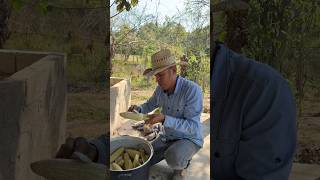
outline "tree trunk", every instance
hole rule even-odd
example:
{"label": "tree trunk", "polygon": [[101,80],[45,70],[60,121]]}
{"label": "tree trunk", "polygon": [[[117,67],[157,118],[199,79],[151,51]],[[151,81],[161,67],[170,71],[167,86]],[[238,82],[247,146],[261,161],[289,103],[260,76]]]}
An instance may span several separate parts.
{"label": "tree trunk", "polygon": [[[107,95],[108,101],[106,102],[109,102],[109,93],[110,77],[112,73],[112,64],[111,59],[113,58],[114,54],[114,50],[111,46],[110,48],[110,30],[108,30],[108,27],[110,27],[110,8],[106,8],[106,18],[105,25],[106,37],[105,41],[106,53],[106,77],[107,91],[108,89]],[[101,3],[105,5],[105,6],[109,6],[110,2],[111,1],[107,0],[105,2],[102,0],[101,1]],[[114,43],[114,41],[111,42]]]}
{"label": "tree trunk", "polygon": [[9,37],[9,33],[8,24],[10,13],[9,3],[8,0],[0,0],[0,48],[3,48],[3,46],[5,42]]}
{"label": "tree trunk", "polygon": [[[226,39],[226,43],[229,48],[238,53],[241,53],[242,48],[247,45],[248,33],[247,34],[248,20],[248,10],[241,10],[237,11],[226,11],[227,18],[226,27],[227,34]],[[247,3],[248,3],[249,0],[241,0],[243,1]]]}
{"label": "tree trunk", "polygon": [[130,55],[131,54],[126,53],[125,56],[125,61],[128,62]]}
{"label": "tree trunk", "polygon": [[[180,70],[180,74],[182,77],[186,77],[187,75],[187,65],[181,65],[180,68],[181,66]],[[180,59],[181,62],[185,62],[187,64],[188,63],[188,59],[187,59],[186,55],[183,55]]]}
{"label": "tree trunk", "polygon": [[147,67],[148,59],[147,55],[145,55],[144,60],[144,69],[148,68]]}
{"label": "tree trunk", "polygon": [[303,109],[303,105],[304,95],[305,94],[304,89],[305,84],[306,80],[305,73],[305,65],[303,59],[303,54],[302,49],[299,49],[297,53],[299,58],[297,58],[296,63],[296,74],[295,78],[296,88],[296,96],[298,108],[298,115],[299,119],[297,122],[297,126],[299,127],[301,123],[301,117]]}

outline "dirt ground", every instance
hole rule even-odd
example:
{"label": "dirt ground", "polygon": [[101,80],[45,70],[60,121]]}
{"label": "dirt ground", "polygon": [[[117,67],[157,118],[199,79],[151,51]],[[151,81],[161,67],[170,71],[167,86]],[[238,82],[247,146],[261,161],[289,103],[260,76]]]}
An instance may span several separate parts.
{"label": "dirt ground", "polygon": [[102,89],[92,88],[80,88],[68,87],[67,112],[67,132],[66,136],[78,137],[79,136],[90,138],[98,136],[102,134],[106,134],[109,129],[109,123],[107,123],[108,117],[107,119],[108,112],[107,114],[108,107],[106,95],[106,91]]}
{"label": "dirt ground", "polygon": [[298,136],[299,141],[297,154],[296,161],[304,163],[319,164],[320,164],[320,98],[318,97],[314,97],[312,98],[307,98],[305,102],[304,103],[304,107],[303,111],[302,116],[299,123]]}

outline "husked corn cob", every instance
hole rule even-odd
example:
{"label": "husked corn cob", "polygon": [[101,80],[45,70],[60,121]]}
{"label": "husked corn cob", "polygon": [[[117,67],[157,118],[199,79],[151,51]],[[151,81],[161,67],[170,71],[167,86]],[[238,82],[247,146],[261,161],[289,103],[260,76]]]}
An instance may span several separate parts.
{"label": "husked corn cob", "polygon": [[112,163],[112,169],[115,170],[124,170],[120,167],[121,166],[116,163]]}
{"label": "husked corn cob", "polygon": [[119,163],[122,159],[123,161],[123,156],[121,155],[117,158],[116,159],[114,162],[116,162],[118,165],[118,161]]}
{"label": "husked corn cob", "polygon": [[146,162],[148,160],[149,156],[150,155],[145,154],[144,157],[144,161]]}
{"label": "husked corn cob", "polygon": [[146,160],[149,158],[149,155],[147,154],[145,154]]}
{"label": "husked corn cob", "polygon": [[110,162],[112,162],[116,160],[119,156],[122,156],[120,155],[124,152],[124,148],[122,147],[120,148],[119,148],[115,151],[113,152],[110,158]]}
{"label": "husked corn cob", "polygon": [[140,166],[139,159],[139,154],[136,154],[134,159],[133,162],[133,166],[134,168]]}
{"label": "husked corn cob", "polygon": [[124,164],[124,160],[122,159],[116,163],[118,164],[118,165],[122,167]]}
{"label": "husked corn cob", "polygon": [[127,152],[132,159],[134,159],[137,154],[140,156],[140,152],[136,150],[132,149],[126,149],[125,151]]}
{"label": "husked corn cob", "polygon": [[124,153],[124,165],[126,170],[134,168],[133,167],[133,165],[131,160],[128,154],[129,153]]}
{"label": "husked corn cob", "polygon": [[142,164],[143,163],[145,163],[147,159],[145,157],[145,151],[141,148],[140,147],[139,151],[141,155]]}

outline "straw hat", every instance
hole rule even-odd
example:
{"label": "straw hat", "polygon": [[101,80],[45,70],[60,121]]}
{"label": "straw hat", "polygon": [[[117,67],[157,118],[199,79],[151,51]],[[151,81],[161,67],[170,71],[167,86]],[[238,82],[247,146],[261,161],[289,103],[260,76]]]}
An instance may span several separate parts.
{"label": "straw hat", "polygon": [[186,65],[186,63],[184,62],[176,62],[175,58],[168,49],[163,49],[165,50],[160,50],[160,51],[156,53],[151,56],[151,68],[146,69],[143,74],[143,75],[148,76],[152,76],[169,68],[178,64],[181,65]]}

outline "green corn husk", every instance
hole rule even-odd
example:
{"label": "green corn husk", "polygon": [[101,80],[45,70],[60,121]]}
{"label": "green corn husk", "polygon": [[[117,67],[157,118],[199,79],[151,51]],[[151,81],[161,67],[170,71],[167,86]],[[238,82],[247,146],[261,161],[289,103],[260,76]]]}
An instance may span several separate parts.
{"label": "green corn husk", "polygon": [[127,119],[131,119],[137,121],[147,120],[148,119],[148,115],[140,113],[128,112],[123,112],[119,114],[121,115],[120,116]]}
{"label": "green corn husk", "polygon": [[46,160],[43,160],[34,162],[30,165],[33,172],[47,179],[52,180],[89,180],[87,179],[94,180],[108,180],[107,173],[106,174],[107,167],[104,165],[96,163],[84,163],[80,161],[76,160],[68,159],[50,159]]}
{"label": "green corn husk", "polygon": [[156,114],[160,114],[162,112],[162,108],[160,107],[159,107],[155,109],[149,113],[147,114],[149,115]]}
{"label": "green corn husk", "polygon": [[130,112],[124,112],[120,113],[120,116],[127,119],[131,119],[137,121],[147,120],[149,118],[148,115],[157,114],[161,113],[162,109],[163,108],[159,107],[155,109],[151,112],[147,114],[140,113]]}

